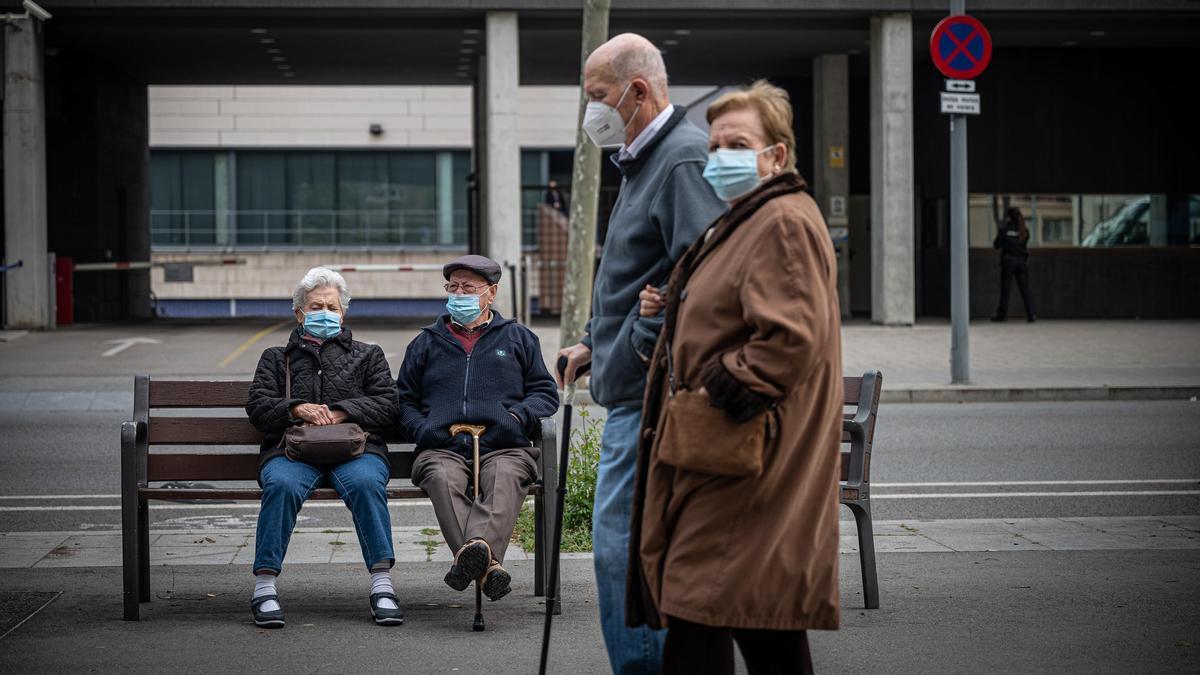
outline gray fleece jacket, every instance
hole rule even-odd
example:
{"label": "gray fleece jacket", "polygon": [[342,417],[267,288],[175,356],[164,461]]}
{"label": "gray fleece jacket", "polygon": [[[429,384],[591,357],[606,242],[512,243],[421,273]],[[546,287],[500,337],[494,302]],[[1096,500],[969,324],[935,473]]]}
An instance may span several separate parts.
{"label": "gray fleece jacket", "polygon": [[686,109],[678,105],[666,123],[634,159],[622,162],[612,157],[623,175],[618,199],[613,209],[594,286],[591,318],[582,342],[592,348],[591,396],[602,407],[641,406],[649,361],[662,326],[662,317],[639,317],[638,294],[647,283],[662,288],[677,260],[693,242],[726,208],[726,203],[717,197],[702,175],[707,158],[708,136],[685,118]]}

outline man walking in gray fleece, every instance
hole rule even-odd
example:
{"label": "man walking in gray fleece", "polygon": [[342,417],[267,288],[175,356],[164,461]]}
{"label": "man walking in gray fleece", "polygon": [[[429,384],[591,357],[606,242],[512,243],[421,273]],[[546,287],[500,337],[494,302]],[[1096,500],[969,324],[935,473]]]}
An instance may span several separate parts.
{"label": "man walking in gray fleece", "polygon": [[701,175],[707,159],[708,136],[685,118],[685,109],[669,104],[666,69],[659,50],[643,36],[622,33],[596,49],[585,63],[584,86],[589,101],[582,128],[599,147],[620,149],[612,158],[623,175],[619,196],[613,210],[594,288],[591,318],[582,341],[559,352],[568,362],[558,384],[571,383],[580,367],[591,362],[591,398],[607,409],[593,514],[593,550],[603,634],[614,673],[659,673],[663,640],[662,632],[625,626],[625,585],[638,434],[648,364],[662,324],[662,317],[639,317],[639,292],[647,286],[664,286],[677,259],[726,208]]}

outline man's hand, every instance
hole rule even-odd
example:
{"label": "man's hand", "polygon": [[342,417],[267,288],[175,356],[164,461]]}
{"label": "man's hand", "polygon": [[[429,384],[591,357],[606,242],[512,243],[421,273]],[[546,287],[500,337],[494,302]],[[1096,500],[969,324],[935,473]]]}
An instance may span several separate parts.
{"label": "man's hand", "polygon": [[348,415],[345,411],[341,410],[331,410],[330,412],[333,420],[332,424],[339,424],[344,422],[348,419]]}
{"label": "man's hand", "polygon": [[657,315],[661,312],[665,305],[665,300],[659,290],[651,285],[647,284],[643,290],[639,292],[639,298],[640,302],[639,311],[640,316],[647,317],[652,317]]}
{"label": "man's hand", "polygon": [[334,413],[340,413],[344,418],[345,414],[340,411],[331,411],[325,404],[303,403],[292,406],[291,413],[293,418],[300,419],[308,423],[316,425],[321,425],[334,424]]}
{"label": "man's hand", "polygon": [[555,367],[555,377],[559,388],[562,389],[575,381],[578,370],[591,362],[592,350],[583,344],[579,343],[570,347],[564,348],[557,353],[560,360],[564,357],[567,359],[566,367],[561,372]]}

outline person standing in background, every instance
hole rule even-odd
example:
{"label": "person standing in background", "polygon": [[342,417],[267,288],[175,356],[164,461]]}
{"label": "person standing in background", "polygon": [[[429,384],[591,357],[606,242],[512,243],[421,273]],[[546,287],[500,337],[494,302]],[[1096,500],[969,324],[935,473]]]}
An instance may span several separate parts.
{"label": "person standing in background", "polygon": [[1031,236],[1019,208],[1011,207],[1006,210],[1004,219],[993,243],[993,247],[1001,251],[1001,284],[999,304],[992,321],[1002,322],[1007,320],[1011,282],[1015,279],[1026,311],[1027,321],[1031,323],[1036,321],[1036,314],[1029,289],[1027,264],[1028,258],[1027,242]]}

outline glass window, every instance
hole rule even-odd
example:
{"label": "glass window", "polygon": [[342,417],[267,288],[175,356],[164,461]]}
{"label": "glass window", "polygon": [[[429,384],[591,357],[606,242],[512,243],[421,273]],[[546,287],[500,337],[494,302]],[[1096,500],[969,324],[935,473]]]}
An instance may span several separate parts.
{"label": "glass window", "polygon": [[212,153],[175,151],[154,154],[150,161],[152,242],[156,244],[177,245],[212,245],[216,243],[216,229],[214,183],[214,163]]}
{"label": "glass window", "polygon": [[290,152],[286,158],[286,177],[288,225],[295,233],[296,241],[299,245],[307,247],[329,247],[337,242],[337,234],[335,214],[337,209],[336,190],[336,169],[334,156],[327,152]]}
{"label": "glass window", "polygon": [[427,152],[323,151],[153,151],[151,158],[151,239],[156,246],[218,246],[338,248],[345,247],[462,246],[467,240],[467,176],[470,170],[470,154],[462,151]]}
{"label": "glass window", "polygon": [[389,227],[387,233],[387,240],[373,243],[381,243],[426,246],[437,244],[437,176],[436,153],[430,152],[391,153],[388,166],[388,199]]}
{"label": "glass window", "polygon": [[293,242],[292,232],[288,226],[287,207],[286,155],[281,152],[254,152],[250,153],[239,153],[237,161],[237,194],[236,243],[243,245],[256,245],[260,246],[289,244]]}
{"label": "glass window", "polygon": [[[990,248],[1005,211],[1011,207],[1019,208],[1024,217],[1030,234],[1029,247],[1073,247],[1170,246],[1200,244],[1200,195],[1174,194],[1117,194],[1099,195],[1077,194],[973,194],[968,197],[969,246]],[[949,240],[944,235],[949,223],[926,218],[926,227],[936,230],[937,237],[926,236],[926,243],[936,241],[939,247]],[[948,199],[936,200],[939,207],[948,207]]]}

